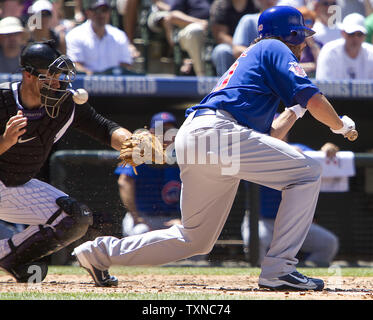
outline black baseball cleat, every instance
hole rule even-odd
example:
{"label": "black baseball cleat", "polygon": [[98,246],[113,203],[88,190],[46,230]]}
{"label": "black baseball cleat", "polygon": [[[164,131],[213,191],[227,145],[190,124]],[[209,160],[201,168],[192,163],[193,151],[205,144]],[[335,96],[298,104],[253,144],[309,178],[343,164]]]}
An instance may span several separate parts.
{"label": "black baseball cleat", "polygon": [[[117,277],[109,275],[108,269],[103,271],[99,270],[92,265],[83,257],[83,253],[81,253],[77,254],[77,253],[73,251],[72,255],[76,258],[80,266],[86,270],[91,276],[95,282],[96,286],[103,287],[111,287],[116,286],[118,285],[118,281]],[[84,261],[84,266],[82,262],[82,261]]]}
{"label": "black baseball cleat", "polygon": [[320,279],[307,277],[296,271],[288,274],[277,278],[267,279],[263,278],[259,278],[259,288],[265,288],[273,290],[281,290],[298,291],[309,290],[322,291],[324,287],[324,281]]}
{"label": "black baseball cleat", "polygon": [[47,275],[48,271],[48,265],[43,262],[34,262],[14,267],[8,267],[0,262],[0,269],[8,273],[14,277],[18,283],[39,283],[43,281]]}

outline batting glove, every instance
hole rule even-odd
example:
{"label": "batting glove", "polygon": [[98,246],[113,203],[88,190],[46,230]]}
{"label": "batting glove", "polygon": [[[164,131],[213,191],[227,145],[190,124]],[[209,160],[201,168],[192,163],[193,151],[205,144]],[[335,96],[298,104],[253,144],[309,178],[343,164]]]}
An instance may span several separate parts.
{"label": "batting glove", "polygon": [[344,135],[350,131],[354,129],[355,129],[355,122],[347,116],[345,114],[341,119],[343,123],[343,127],[340,129],[335,130],[331,129],[332,132],[336,134],[340,134]]}
{"label": "batting glove", "polygon": [[285,108],[286,110],[290,110],[294,112],[297,118],[297,119],[302,118],[305,113],[307,110],[307,108],[303,108],[301,105],[297,104],[298,105],[291,106],[293,107]]}

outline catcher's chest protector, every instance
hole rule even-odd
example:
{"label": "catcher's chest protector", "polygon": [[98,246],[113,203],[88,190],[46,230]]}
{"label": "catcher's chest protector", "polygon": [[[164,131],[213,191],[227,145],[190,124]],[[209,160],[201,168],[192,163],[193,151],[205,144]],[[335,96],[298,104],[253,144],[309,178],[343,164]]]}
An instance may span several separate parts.
{"label": "catcher's chest protector", "polygon": [[[21,136],[18,142],[0,156],[0,180],[7,186],[15,186],[24,184],[36,175],[46,160],[53,145],[55,137],[70,118],[74,109],[74,104],[70,96],[62,105],[59,116],[53,119],[46,115],[40,119],[36,120],[28,120],[25,134]],[[18,110],[12,91],[9,87],[5,89],[2,83],[0,90],[0,132],[4,133],[6,125],[10,117],[16,115]]]}

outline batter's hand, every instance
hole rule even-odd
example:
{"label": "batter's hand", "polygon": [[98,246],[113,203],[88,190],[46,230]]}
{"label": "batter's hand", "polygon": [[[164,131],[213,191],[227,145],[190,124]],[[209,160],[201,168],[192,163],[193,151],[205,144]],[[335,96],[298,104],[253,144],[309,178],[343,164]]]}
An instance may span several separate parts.
{"label": "batter's hand", "polygon": [[27,118],[23,116],[23,112],[19,110],[16,115],[10,118],[7,123],[6,126],[5,130],[3,134],[3,143],[9,147],[9,148],[17,143],[19,137],[25,133],[26,131],[25,127],[27,126]]}
{"label": "batter's hand", "polygon": [[350,141],[354,141],[357,137],[357,132],[355,129],[355,123],[352,119],[345,115],[341,118],[343,124],[342,128],[338,129],[331,129],[332,132],[338,134],[342,134],[346,139],[347,137]]}

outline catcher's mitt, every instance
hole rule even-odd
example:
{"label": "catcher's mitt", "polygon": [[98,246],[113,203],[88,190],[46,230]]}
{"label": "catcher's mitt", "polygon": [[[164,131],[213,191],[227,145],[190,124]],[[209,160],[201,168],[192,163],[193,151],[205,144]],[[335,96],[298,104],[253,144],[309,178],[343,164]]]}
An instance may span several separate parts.
{"label": "catcher's mitt", "polygon": [[151,164],[152,163],[161,164],[165,163],[165,155],[164,146],[161,142],[156,136],[145,129],[135,131],[128,139],[126,139],[123,143],[121,147],[119,158],[120,162],[119,165],[124,166],[127,164],[131,165],[134,169],[136,174],[135,167],[143,163]]}

